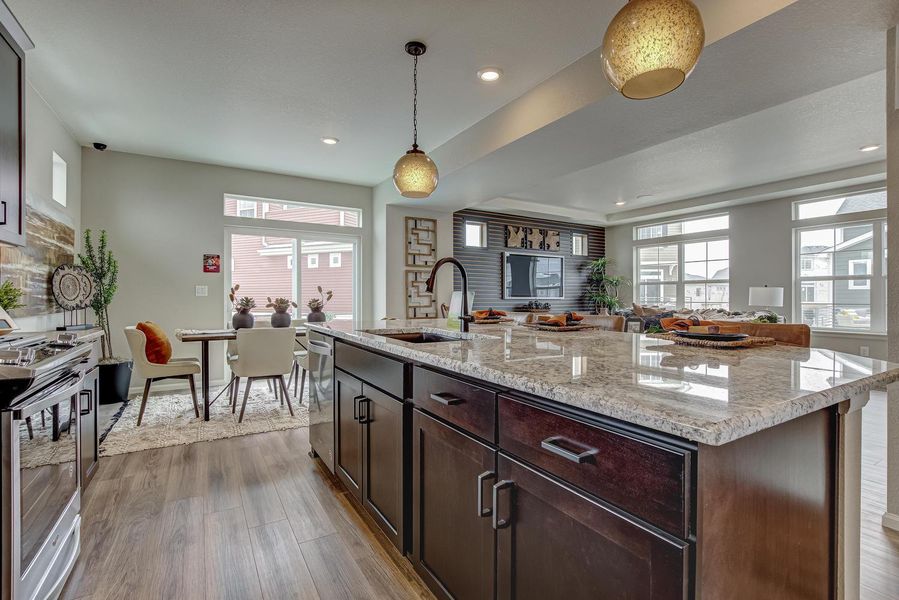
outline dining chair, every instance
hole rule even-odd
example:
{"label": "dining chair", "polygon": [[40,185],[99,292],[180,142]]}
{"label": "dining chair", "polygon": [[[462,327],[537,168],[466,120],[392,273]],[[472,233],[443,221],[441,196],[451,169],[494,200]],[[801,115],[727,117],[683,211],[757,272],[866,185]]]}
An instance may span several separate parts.
{"label": "dining chair", "polygon": [[[238,329],[236,343],[237,355],[228,361],[230,369],[237,378],[246,380],[244,395],[238,422],[242,422],[253,381],[260,379],[270,380],[280,387],[282,401],[286,401],[290,414],[294,415],[293,407],[285,383],[284,376],[292,371],[294,363],[294,348],[296,332],[294,328]],[[236,411],[237,394],[233,394],[232,412]]]}
{"label": "dining chair", "polygon": [[195,358],[171,358],[167,364],[151,363],[146,357],[146,344],[147,340],[145,334],[134,326],[127,326],[124,330],[129,347],[132,355],[133,367],[138,376],[145,378],[145,384],[139,413],[136,426],[141,426],[152,382],[168,379],[188,379],[196,417],[200,417],[199,406],[196,391],[194,375],[200,373],[201,369],[199,361]]}

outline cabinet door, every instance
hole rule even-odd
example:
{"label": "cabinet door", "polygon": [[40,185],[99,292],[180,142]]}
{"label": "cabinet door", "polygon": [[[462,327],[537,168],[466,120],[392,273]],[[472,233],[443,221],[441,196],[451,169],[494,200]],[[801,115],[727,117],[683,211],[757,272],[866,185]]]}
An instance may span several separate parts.
{"label": "cabinet door", "polygon": [[24,97],[23,93],[24,71],[24,54],[6,31],[2,30],[0,34],[0,112],[0,241],[17,245],[25,245],[25,223],[24,196],[22,192],[24,177],[24,159],[23,155],[24,133]]}
{"label": "cabinet door", "polygon": [[351,376],[339,371],[335,371],[336,388],[335,393],[336,446],[335,469],[339,478],[353,495],[361,500],[362,480],[362,428],[359,422],[359,402],[362,398],[362,383],[358,380]]}
{"label": "cabinet door", "polygon": [[402,551],[404,538],[403,465],[403,403],[364,383],[363,390],[364,397],[359,401],[360,420],[364,427],[364,469],[363,502],[364,506],[394,545]]}
{"label": "cabinet door", "polygon": [[[413,500],[413,563],[417,572],[438,597],[471,600],[492,599],[494,592],[494,533],[491,526],[490,491],[495,479],[496,452],[487,446],[416,409],[413,413],[413,474],[412,478]],[[543,598],[557,597],[550,594]]]}
{"label": "cabinet door", "polygon": [[99,369],[95,367],[85,374],[80,395],[79,435],[80,439],[80,468],[82,493],[89,484],[99,466],[99,432],[98,427]]}
{"label": "cabinet door", "polygon": [[494,516],[497,535],[497,597],[502,600],[514,598],[518,600],[556,598],[571,600],[651,599],[656,600],[683,599],[688,597],[687,577],[689,561],[689,545],[664,534],[654,532],[593,499],[512,459],[500,454],[498,461],[499,481],[493,489]]}

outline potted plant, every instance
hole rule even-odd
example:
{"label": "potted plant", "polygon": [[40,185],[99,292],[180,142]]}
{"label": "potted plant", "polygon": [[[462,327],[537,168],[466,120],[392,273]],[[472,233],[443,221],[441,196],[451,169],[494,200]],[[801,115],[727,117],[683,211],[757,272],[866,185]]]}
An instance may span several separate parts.
{"label": "potted plant", "polygon": [[92,277],[96,286],[96,292],[91,303],[91,307],[94,313],[99,327],[103,329],[104,335],[101,341],[102,357],[99,363],[100,404],[106,404],[123,402],[127,400],[130,384],[133,361],[114,356],[108,309],[117,290],[118,263],[108,246],[107,231],[101,230],[98,245],[94,246],[91,229],[85,229],[83,236],[83,253],[78,254],[78,259],[81,264]]}
{"label": "potted plant", "polygon": [[630,283],[626,277],[609,275],[608,270],[612,261],[607,257],[602,257],[591,261],[586,266],[588,273],[587,297],[594,307],[597,314],[608,314],[622,306],[618,295],[619,288]]}
{"label": "potted plant", "polygon": [[253,328],[255,321],[254,315],[250,311],[256,307],[255,300],[251,297],[246,296],[238,298],[237,293],[240,288],[239,284],[235,284],[231,289],[229,294],[229,298],[236,313],[232,316],[232,325],[234,329]]}
{"label": "potted plant", "polygon": [[265,308],[272,308],[274,311],[271,316],[271,327],[289,327],[292,320],[291,315],[288,311],[292,308],[297,308],[297,304],[289,299],[278,297],[273,300],[271,297],[267,297],[268,303]]}
{"label": "potted plant", "polygon": [[26,305],[20,302],[24,294],[23,290],[18,288],[9,280],[8,280],[0,284],[0,308],[7,312],[15,309],[22,308]]}
{"label": "potted plant", "polygon": [[317,286],[317,290],[321,297],[311,299],[306,303],[310,311],[307,317],[307,322],[325,322],[327,318],[323,310],[327,303],[332,297],[334,293],[330,290],[324,292],[321,286]]}

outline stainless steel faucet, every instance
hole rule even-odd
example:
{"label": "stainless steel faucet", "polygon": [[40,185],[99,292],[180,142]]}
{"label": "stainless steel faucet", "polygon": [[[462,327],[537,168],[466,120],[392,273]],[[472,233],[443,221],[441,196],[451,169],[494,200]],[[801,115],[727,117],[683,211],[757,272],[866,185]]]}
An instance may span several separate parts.
{"label": "stainless steel faucet", "polygon": [[470,314],[470,308],[468,304],[468,289],[467,274],[463,265],[456,259],[452,257],[446,257],[437,261],[433,268],[426,282],[426,289],[428,293],[433,293],[436,275],[441,266],[447,263],[454,264],[458,269],[460,273],[462,281],[462,308],[460,317],[461,325],[461,332],[469,332],[469,323],[474,319]]}

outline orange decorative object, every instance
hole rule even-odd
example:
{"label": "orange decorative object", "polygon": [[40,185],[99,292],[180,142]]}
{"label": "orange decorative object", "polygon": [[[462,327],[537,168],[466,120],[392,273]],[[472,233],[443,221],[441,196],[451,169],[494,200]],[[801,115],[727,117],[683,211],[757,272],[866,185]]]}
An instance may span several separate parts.
{"label": "orange decorative object", "polygon": [[146,347],[145,351],[148,362],[158,364],[167,364],[171,358],[172,354],[172,346],[167,336],[161,327],[152,322],[139,322],[135,328],[143,332],[146,338]]}

